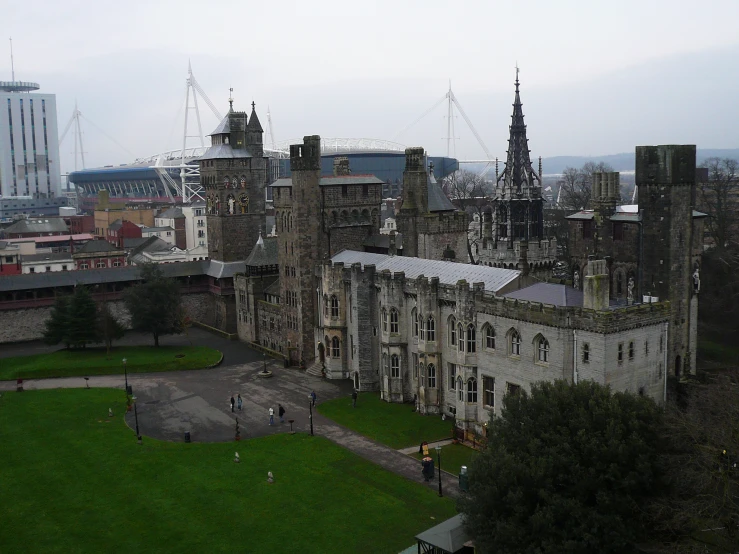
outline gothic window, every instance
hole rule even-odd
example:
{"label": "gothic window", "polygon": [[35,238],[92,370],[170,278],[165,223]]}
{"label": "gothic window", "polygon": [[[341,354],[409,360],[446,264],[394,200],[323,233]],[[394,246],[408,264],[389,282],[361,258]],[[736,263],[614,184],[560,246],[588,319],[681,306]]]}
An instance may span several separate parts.
{"label": "gothic window", "polygon": [[448,321],[448,325],[449,343],[450,346],[456,346],[456,322],[455,317],[451,316]]}
{"label": "gothic window", "polygon": [[331,317],[334,318],[338,318],[339,316],[339,303],[338,299],[336,295],[332,295],[331,298]]}
{"label": "gothic window", "polygon": [[548,342],[544,337],[539,337],[537,346],[538,354],[537,358],[539,362],[548,363],[549,357],[550,346]]}
{"label": "gothic window", "polygon": [[419,375],[420,379],[419,386],[423,387],[425,384],[426,368],[423,362],[419,362]]}
{"label": "gothic window", "polygon": [[520,352],[521,338],[519,333],[515,329],[510,331],[510,355],[515,356],[520,356]]}
{"label": "gothic window", "polygon": [[457,378],[457,383],[458,401],[464,401],[464,394],[465,394],[463,382],[463,381],[461,376]]}
{"label": "gothic window", "polygon": [[341,357],[340,356],[340,341],[338,337],[333,337],[332,342],[332,357],[337,358]]}
{"label": "gothic window", "polygon": [[476,330],[473,324],[469,324],[467,328],[467,353],[476,353]]}
{"label": "gothic window", "polygon": [[426,341],[435,341],[435,320],[433,316],[429,316],[426,327],[426,336],[427,334]]}
{"label": "gothic window", "polygon": [[485,345],[487,349],[495,349],[495,331],[492,325],[486,325],[485,330]]}
{"label": "gothic window", "polygon": [[387,332],[388,330],[388,317],[387,312],[383,307],[382,312],[382,324],[383,332]]}
{"label": "gothic window", "polygon": [[436,366],[432,363],[427,364],[427,371],[428,379],[427,384],[428,388],[436,388]]}
{"label": "gothic window", "polygon": [[426,339],[426,334],[425,321],[424,317],[420,314],[418,316],[419,327],[420,329],[420,340],[425,341]]}
{"label": "gothic window", "polygon": [[352,210],[352,222],[358,222],[359,220],[359,214],[358,210],[354,209],[356,210]]}
{"label": "gothic window", "polygon": [[363,209],[365,210],[362,210],[361,217],[362,222],[369,222],[370,220],[370,213],[367,209]]}
{"label": "gothic window", "polygon": [[328,318],[329,316],[329,301],[327,295],[324,295],[324,317]]}
{"label": "gothic window", "polygon": [[635,354],[634,342],[632,340],[629,344],[628,352],[629,360],[632,361],[634,360]]}
{"label": "gothic window", "polygon": [[494,394],[494,383],[495,381],[493,377],[483,376],[483,405],[489,408],[493,408],[495,399]]}
{"label": "gothic window", "polygon": [[620,363],[624,362],[623,361],[623,343],[619,343],[618,345],[617,356],[617,361]]}
{"label": "gothic window", "polygon": [[448,363],[449,385],[449,389],[451,390],[455,390],[456,386],[456,365],[452,363]]}
{"label": "gothic window", "polygon": [[390,373],[391,377],[396,378],[400,378],[400,365],[399,356],[394,353],[391,357],[390,367],[391,371]]}
{"label": "gothic window", "polygon": [[413,308],[411,317],[413,324],[413,336],[418,338],[419,332],[418,317],[416,308]]}
{"label": "gothic window", "polygon": [[390,313],[390,334],[399,334],[398,312],[395,308],[391,308]]}
{"label": "gothic window", "polygon": [[477,380],[474,378],[470,378],[467,382],[467,403],[477,403]]}
{"label": "gothic window", "polygon": [[582,362],[585,363],[589,363],[590,359],[590,348],[588,343],[584,343],[582,349]]}
{"label": "gothic window", "polygon": [[460,352],[464,352],[464,348],[465,338],[464,329],[461,323],[459,323],[457,327],[458,335],[458,349]]}
{"label": "gothic window", "polygon": [[645,346],[645,356],[648,356],[649,354],[649,342],[647,341],[646,340],[644,344]]}

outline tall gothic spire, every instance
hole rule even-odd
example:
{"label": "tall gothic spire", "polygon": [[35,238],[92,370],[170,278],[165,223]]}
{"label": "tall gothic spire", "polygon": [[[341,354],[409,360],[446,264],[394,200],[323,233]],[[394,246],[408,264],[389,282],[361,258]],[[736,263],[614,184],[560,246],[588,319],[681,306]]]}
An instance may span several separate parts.
{"label": "tall gothic spire", "polygon": [[503,173],[498,177],[497,184],[502,186],[502,195],[531,196],[535,187],[540,188],[542,183],[540,177],[533,168],[531,162],[527,136],[519,90],[519,68],[516,66],[515,94],[509,141],[505,166]]}

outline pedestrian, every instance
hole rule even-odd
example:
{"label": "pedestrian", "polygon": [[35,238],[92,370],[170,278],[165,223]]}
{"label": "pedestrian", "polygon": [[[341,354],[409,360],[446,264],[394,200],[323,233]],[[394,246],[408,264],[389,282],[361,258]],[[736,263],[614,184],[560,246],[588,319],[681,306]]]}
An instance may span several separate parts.
{"label": "pedestrian", "polygon": [[274,423],[274,411],[272,407],[270,407],[269,410],[269,425],[273,425]]}
{"label": "pedestrian", "polygon": [[281,406],[281,404],[278,404],[279,410],[278,408],[278,413],[280,418],[280,422],[283,423],[284,423],[284,417],[285,411],[284,407]]}
{"label": "pedestrian", "polygon": [[232,395],[230,399],[231,411],[233,412],[235,411],[234,408],[235,401],[233,396]]}
{"label": "pedestrian", "polygon": [[356,408],[357,397],[358,397],[357,391],[355,388],[352,394],[353,408]]}
{"label": "pedestrian", "polygon": [[315,406],[316,400],[317,395],[316,395],[315,391],[312,391],[311,394],[312,401],[312,405]]}
{"label": "pedestrian", "polygon": [[239,411],[242,411],[242,398],[239,393],[237,397],[237,406]]}

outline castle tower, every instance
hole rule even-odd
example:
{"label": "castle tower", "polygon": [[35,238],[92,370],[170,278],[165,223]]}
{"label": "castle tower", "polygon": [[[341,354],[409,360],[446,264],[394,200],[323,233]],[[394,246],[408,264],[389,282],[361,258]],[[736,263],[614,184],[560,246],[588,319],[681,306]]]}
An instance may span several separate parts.
{"label": "castle tower", "polygon": [[494,201],[496,223],[494,231],[496,240],[507,242],[511,249],[515,240],[538,240],[543,238],[543,202],[541,194],[541,176],[532,167],[519,90],[518,69],[517,69],[512,119],[509,131],[507,158],[503,172],[497,179]]}
{"label": "castle tower", "polygon": [[643,231],[643,254],[639,289],[646,295],[670,301],[671,315],[668,332],[668,373],[676,376],[691,372],[695,365],[695,355],[696,345],[690,342],[698,334],[690,332],[697,322],[697,292],[694,288],[692,278],[694,272],[692,255],[693,233],[693,210],[695,205],[696,145],[662,145],[658,146],[641,146],[636,148],[636,173],[635,180],[640,192],[640,210],[644,212]]}
{"label": "castle tower", "polygon": [[199,160],[201,181],[206,193],[209,258],[225,263],[234,262],[243,262],[248,256],[265,222],[265,189],[268,179],[268,160],[263,156],[262,129],[253,106],[250,122],[245,112],[234,112],[232,107],[211,136],[211,146]]}
{"label": "castle tower", "polygon": [[397,218],[398,231],[403,234],[403,255],[431,259],[465,262],[469,261],[467,237],[468,220],[467,214],[456,209],[434,178],[433,172],[427,172],[424,148],[406,148],[406,164],[403,176],[403,198],[401,208]]}

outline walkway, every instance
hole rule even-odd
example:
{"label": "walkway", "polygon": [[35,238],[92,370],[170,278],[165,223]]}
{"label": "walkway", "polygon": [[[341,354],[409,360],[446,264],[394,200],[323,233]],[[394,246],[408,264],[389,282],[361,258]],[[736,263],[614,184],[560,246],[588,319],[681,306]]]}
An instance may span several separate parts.
{"label": "walkway", "polygon": [[[333,381],[311,376],[294,369],[285,369],[275,361],[267,359],[266,365],[273,373],[273,378],[266,379],[259,376],[264,364],[260,355],[237,343],[231,343],[232,347],[246,350],[259,360],[206,370],[127,375],[136,398],[139,426],[142,435],[162,440],[183,441],[185,432],[190,432],[193,442],[220,442],[234,440],[237,418],[242,440],[290,431],[289,419],[293,419],[292,430],[310,433],[309,394],[315,389],[318,403],[343,396],[351,403],[352,384],[349,380]],[[436,490],[439,481],[424,483],[419,462],[403,453],[375,442],[335,423],[313,410],[314,434],[323,437],[388,470]],[[80,377],[58,379],[24,380],[25,390],[86,387],[85,379]],[[90,376],[88,383],[91,388],[124,388],[124,376]],[[455,498],[459,495],[457,477],[442,471],[443,494]],[[240,393],[243,400],[243,410],[231,413],[230,398]],[[285,423],[280,425],[277,413],[279,403],[286,409]],[[0,382],[0,391],[15,390],[15,382]],[[126,414],[127,425],[135,429],[134,412]],[[268,407],[275,409],[275,425],[269,425]],[[213,344],[217,339],[210,336],[213,347],[220,348],[221,344]],[[226,356],[233,359],[240,354],[236,351]]]}

